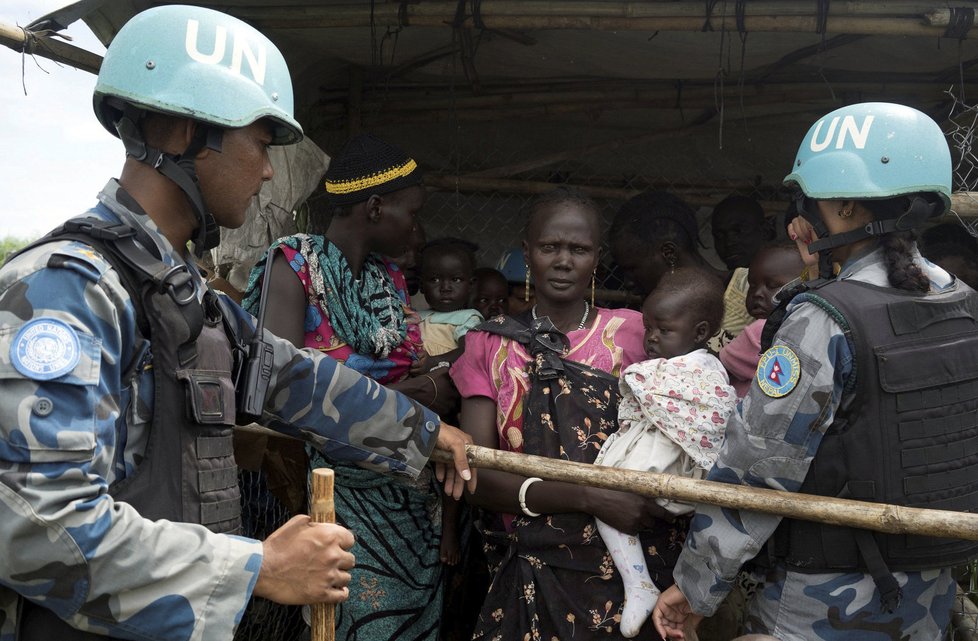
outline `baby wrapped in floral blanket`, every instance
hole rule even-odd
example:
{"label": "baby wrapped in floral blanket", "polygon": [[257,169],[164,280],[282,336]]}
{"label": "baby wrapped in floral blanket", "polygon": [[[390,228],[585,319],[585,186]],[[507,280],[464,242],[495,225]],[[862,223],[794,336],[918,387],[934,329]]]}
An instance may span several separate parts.
{"label": "baby wrapped in floral blanket", "polygon": [[[666,275],[644,302],[642,310],[645,327],[645,350],[650,359],[625,368],[620,381],[621,399],[618,412],[619,429],[606,440],[595,462],[599,465],[672,474],[699,479],[712,467],[724,438],[728,416],[734,408],[737,398],[723,365],[703,347],[719,325],[722,314],[722,285],[713,275],[697,269],[680,269]],[[598,529],[624,581],[626,600],[621,616],[620,631],[627,639],[636,636],[654,607],[659,591],[650,578],[641,544],[637,536],[625,534],[598,520]],[[693,505],[666,499],[658,499],[659,504],[676,516],[693,512]]]}

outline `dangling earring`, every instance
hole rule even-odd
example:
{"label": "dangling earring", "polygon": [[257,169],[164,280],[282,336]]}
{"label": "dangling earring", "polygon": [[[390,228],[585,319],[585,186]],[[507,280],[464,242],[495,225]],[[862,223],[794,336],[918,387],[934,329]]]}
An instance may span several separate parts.
{"label": "dangling earring", "polygon": [[675,256],[670,254],[667,258],[667,264],[670,270],[670,273],[674,273],[676,265],[676,260]]}
{"label": "dangling earring", "polygon": [[591,307],[594,307],[595,303],[595,287],[596,269],[595,272],[592,272],[591,295]]}
{"label": "dangling earring", "polygon": [[852,216],[853,212],[853,208],[846,209],[841,207],[838,212],[838,216],[842,218],[848,218]]}
{"label": "dangling earring", "polygon": [[526,270],[525,281],[524,302],[529,302],[530,298],[530,273],[528,267]]}

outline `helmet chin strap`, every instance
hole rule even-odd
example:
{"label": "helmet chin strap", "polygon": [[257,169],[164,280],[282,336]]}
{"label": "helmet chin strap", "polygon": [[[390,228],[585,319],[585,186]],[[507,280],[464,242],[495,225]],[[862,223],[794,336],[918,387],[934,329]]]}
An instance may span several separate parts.
{"label": "helmet chin strap", "polygon": [[830,234],[816,207],[813,200],[801,193],[795,198],[797,210],[802,217],[811,224],[818,239],[808,245],[809,252],[819,254],[819,278],[824,279],[834,278],[831,258],[832,250],[870,237],[879,236],[894,232],[908,231],[918,227],[935,213],[941,205],[918,195],[908,198],[908,206],[897,217],[880,220],[874,220],[862,227],[838,234]]}
{"label": "helmet chin strap", "polygon": [[194,254],[199,258],[205,251],[217,246],[220,240],[220,230],[213,216],[205,207],[200,189],[195,166],[195,158],[198,152],[205,147],[221,153],[223,132],[220,128],[198,123],[193,138],[185,150],[180,155],[173,155],[147,145],[137,124],[144,112],[126,103],[122,108],[122,115],[116,123],[117,132],[125,147],[127,155],[154,168],[173,182],[183,191],[193,210],[198,223],[194,240]]}

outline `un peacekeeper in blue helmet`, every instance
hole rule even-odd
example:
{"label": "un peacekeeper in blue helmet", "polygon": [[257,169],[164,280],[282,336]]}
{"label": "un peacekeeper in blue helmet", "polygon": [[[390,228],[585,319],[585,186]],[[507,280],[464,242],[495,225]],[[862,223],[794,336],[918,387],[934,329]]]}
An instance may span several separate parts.
{"label": "un peacekeeper in blue helmet", "polygon": [[[951,193],[951,152],[938,123],[917,109],[892,103],[860,103],[833,110],[813,123],[798,149],[784,184],[794,190],[799,215],[788,227],[813,277],[787,285],[778,295],[783,304],[766,321],[756,374],[746,398],[730,418],[724,444],[707,479],[728,483],[902,506],[974,512],[978,507],[973,487],[978,465],[968,445],[975,437],[973,415],[978,409],[978,333],[974,321],[978,295],[940,267],[921,258],[912,232],[949,209]],[[946,636],[956,588],[952,570],[978,555],[975,542],[918,534],[891,534],[748,511],[699,506],[674,572],[675,585],[662,593],[651,617],[663,638],[684,638],[686,626],[714,613],[736,584],[745,563],[759,585],[747,605],[746,632],[785,639],[856,640],[941,639]]]}
{"label": "un peacekeeper in blue helmet", "polygon": [[294,118],[291,82],[283,56],[265,36],[241,21],[210,9],[167,5],[142,12],[124,26],[106,51],[93,102],[98,120],[124,143],[127,155],[120,177],[109,181],[90,210],[53,236],[28,248],[0,268],[0,548],[0,639],[230,639],[247,603],[254,594],[283,604],[336,603],[347,598],[353,533],[298,515],[262,542],[241,537],[236,470],[229,444],[232,425],[248,418],[237,413],[245,339],[268,346],[261,364],[268,389],[257,398],[261,424],[310,443],[333,457],[390,473],[417,475],[435,446],[451,450],[457,464],[439,471],[447,492],[460,497],[464,481],[475,483],[463,455],[467,437],[426,408],[320,355],[297,348],[269,334],[254,336],[254,319],[229,300],[209,291],[187,248],[200,252],[215,243],[219,227],[241,226],[250,200],[272,175],[267,146],[300,141],[303,131]]}

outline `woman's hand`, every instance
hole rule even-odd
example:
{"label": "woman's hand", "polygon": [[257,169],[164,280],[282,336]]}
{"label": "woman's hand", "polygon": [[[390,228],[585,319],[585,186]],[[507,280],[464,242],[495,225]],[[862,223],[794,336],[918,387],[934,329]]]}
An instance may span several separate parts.
{"label": "woman's hand", "polygon": [[687,600],[677,586],[673,585],[660,595],[652,614],[652,618],[655,628],[663,639],[685,639],[688,630],[694,630],[704,616],[693,613]]}
{"label": "woman's hand", "polygon": [[616,529],[630,535],[654,529],[658,520],[674,521],[672,514],[660,506],[652,499],[627,492],[587,487],[584,488],[586,511]]}
{"label": "woman's hand", "polygon": [[816,239],[816,235],[813,226],[805,219],[801,216],[796,216],[789,224],[787,230],[789,238],[795,242],[797,246],[803,262],[808,267],[817,267],[818,263],[818,254],[809,253],[808,245]]}

